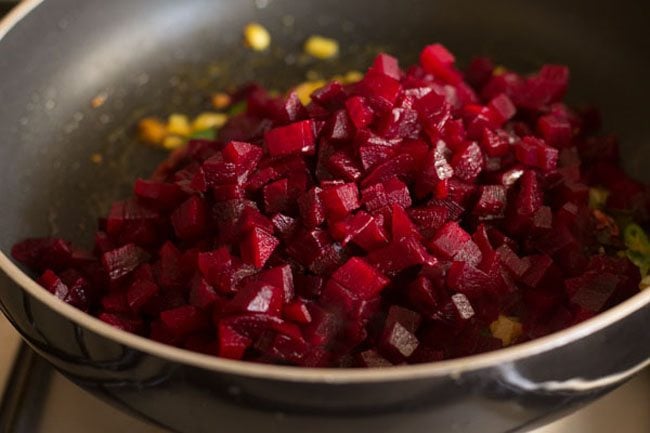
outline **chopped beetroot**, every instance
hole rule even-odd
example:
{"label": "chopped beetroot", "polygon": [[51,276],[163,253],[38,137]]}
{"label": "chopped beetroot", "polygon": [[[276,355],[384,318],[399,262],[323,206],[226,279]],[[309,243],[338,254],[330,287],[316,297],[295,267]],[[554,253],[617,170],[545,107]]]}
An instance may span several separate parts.
{"label": "chopped beetroot", "polygon": [[309,120],[299,122],[295,123],[268,131],[265,135],[265,140],[268,151],[270,155],[275,156],[288,155],[296,153],[305,153],[310,154],[314,152],[315,148],[315,139],[313,127],[313,122]]}
{"label": "chopped beetroot", "polygon": [[373,267],[363,260],[359,258],[352,258],[332,274],[332,279],[348,289],[353,291],[363,298],[371,298],[378,295],[381,291],[390,281]]}
{"label": "chopped beetroot", "polygon": [[457,69],[455,56],[440,43],[423,48],[419,64],[403,70],[394,56],[379,54],[359,83],[328,82],[312,93],[310,103],[305,107],[295,91],[276,97],[259,85],[246,86],[231,96],[247,105],[245,112],[232,115],[215,140],[191,140],[162,163],[150,179],[136,179],[131,198],[114,203],[95,234],[92,254],[57,238],[28,239],[13,246],[12,256],[40,276],[38,282],[53,295],[115,327],[166,344],[223,358],[309,367],[381,367],[431,362],[498,349],[503,345],[503,320],[522,335],[508,336],[510,342],[528,341],[586,320],[638,293],[642,273],[627,257],[638,262],[637,251],[626,250],[626,230],[620,221],[650,224],[650,189],[626,175],[620,166],[619,142],[613,135],[597,135],[601,123],[594,110],[574,110],[561,101],[568,89],[569,71],[565,66],[547,65],[529,76],[498,68],[488,58],[475,59],[464,74]]}
{"label": "chopped beetroot", "polygon": [[322,201],[326,216],[330,219],[335,220],[339,219],[343,217],[360,206],[359,201],[358,185],[351,183],[338,185],[324,189],[320,194],[320,198]]}
{"label": "chopped beetroot", "polygon": [[266,231],[261,228],[254,228],[245,236],[240,245],[240,251],[242,259],[245,263],[249,263],[258,268],[262,268],[268,260],[279,243],[278,239]]}

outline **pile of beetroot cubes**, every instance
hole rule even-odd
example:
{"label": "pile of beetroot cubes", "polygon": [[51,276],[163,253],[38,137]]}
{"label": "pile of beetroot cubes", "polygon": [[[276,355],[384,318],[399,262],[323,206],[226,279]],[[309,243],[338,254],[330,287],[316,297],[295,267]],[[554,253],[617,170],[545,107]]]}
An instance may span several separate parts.
{"label": "pile of beetroot cubes", "polygon": [[[469,355],[503,347],[504,341],[492,334],[490,325],[504,316],[521,327],[513,342],[526,341],[578,323],[639,292],[640,271],[617,252],[624,248],[611,214],[619,213],[643,224],[650,208],[646,187],[628,178],[619,167],[616,139],[595,135],[599,122],[593,110],[579,113],[562,104],[570,74],[565,66],[547,65],[528,77],[493,66],[489,59],[475,59],[464,74],[456,68],[454,56],[438,43],[423,49],[419,64],[402,71],[395,58],[381,53],[361,82],[345,86],[333,81],[312,94],[312,102],[304,107],[295,93],[279,98],[252,84],[232,95],[235,102],[245,100],[248,108],[223,127],[218,141],[194,140],[163,163],[150,180],[136,180],[133,198],[114,203],[107,217],[100,221],[92,254],[75,249],[61,239],[31,239],[14,246],[13,257],[41,274],[39,282],[58,297],[116,327],[171,345],[226,358],[313,367],[370,367],[427,362]],[[589,187],[596,185],[611,191],[603,212],[589,208]]]}

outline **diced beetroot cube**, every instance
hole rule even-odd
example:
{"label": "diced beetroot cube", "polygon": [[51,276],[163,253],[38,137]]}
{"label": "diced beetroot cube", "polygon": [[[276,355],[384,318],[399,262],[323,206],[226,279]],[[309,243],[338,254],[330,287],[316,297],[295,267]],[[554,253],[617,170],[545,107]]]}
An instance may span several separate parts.
{"label": "diced beetroot cube", "polygon": [[46,270],[44,274],[38,279],[38,283],[58,298],[65,301],[69,293],[69,289],[54,272],[50,270]]}
{"label": "diced beetroot cube", "polygon": [[392,209],[392,218],[391,220],[392,240],[398,240],[405,237],[412,237],[416,239],[421,239],[421,235],[413,222],[412,222],[404,208],[397,204],[393,204]]}
{"label": "diced beetroot cube", "polygon": [[408,330],[399,322],[393,322],[384,328],[384,330],[379,345],[380,351],[390,359],[399,362],[411,356],[416,350],[420,343],[416,336]]}
{"label": "diced beetroot cube", "polygon": [[197,190],[203,192],[206,187],[210,187],[218,185],[235,183],[239,180],[238,167],[233,163],[229,162],[224,159],[222,154],[217,154],[204,162],[196,176],[202,177],[198,179],[195,177],[192,181],[192,186]]}
{"label": "diced beetroot cube", "polygon": [[354,96],[346,100],[345,104],[347,112],[352,122],[357,129],[363,129],[372,123],[374,119],[374,113],[365,98],[358,96]]}
{"label": "diced beetroot cube", "polygon": [[338,151],[331,155],[331,157],[327,160],[325,164],[330,172],[335,176],[351,182],[359,179],[362,175],[362,170],[359,164],[348,152]]}
{"label": "diced beetroot cube", "polygon": [[209,320],[205,313],[196,307],[190,305],[186,305],[170,310],[164,311],[160,313],[160,318],[163,324],[173,333],[179,336],[184,336],[206,330],[209,326]]}
{"label": "diced beetroot cube", "polygon": [[156,295],[157,295],[160,289],[153,281],[147,280],[135,280],[129,287],[127,291],[127,302],[132,311],[136,313]]}
{"label": "diced beetroot cube", "polygon": [[538,287],[553,280],[557,275],[557,268],[554,264],[552,259],[546,255],[537,255],[529,257],[531,265],[528,270],[520,280],[529,287],[534,288]]}
{"label": "diced beetroot cube", "polygon": [[343,87],[339,82],[334,80],[328,83],[316,90],[311,94],[311,99],[316,103],[330,110],[334,110],[339,107],[345,98],[345,93]]}
{"label": "diced beetroot cube", "polygon": [[455,58],[442,44],[434,44],[426,47],[420,54],[420,63],[426,71],[432,74],[436,77],[450,84],[459,84],[462,80],[462,75],[454,68]]}
{"label": "diced beetroot cube", "polygon": [[249,143],[238,141],[230,141],[222,150],[224,160],[235,164],[240,175],[247,173],[252,172],[262,158],[262,148]]}
{"label": "diced beetroot cube", "polygon": [[193,281],[189,296],[189,300],[190,304],[199,308],[206,310],[210,308],[221,299],[213,287],[203,278],[198,278]]}
{"label": "diced beetroot cube", "polygon": [[306,227],[316,227],[323,223],[325,218],[325,212],[321,198],[322,189],[317,187],[313,187],[299,198],[298,203],[301,217]]}
{"label": "diced beetroot cube", "polygon": [[589,271],[579,277],[565,280],[565,286],[570,299],[573,304],[577,305],[586,310],[595,313],[601,312],[610,298],[614,293],[621,282],[621,277],[611,273],[601,273]]}
{"label": "diced beetroot cube", "polygon": [[43,238],[39,239],[27,239],[13,246],[11,252],[13,257],[33,270],[40,271],[50,268],[57,270],[65,268],[69,266],[72,259],[73,252],[69,243],[61,239],[55,238]]}
{"label": "diced beetroot cube", "polygon": [[455,176],[466,181],[474,181],[484,168],[484,157],[477,143],[471,143],[461,151],[454,154],[451,164]]}
{"label": "diced beetroot cube", "polygon": [[421,131],[421,127],[418,123],[418,114],[416,110],[396,107],[389,112],[380,117],[377,123],[377,130],[380,135],[389,139],[404,138],[402,137],[416,139]]}
{"label": "diced beetroot cube", "polygon": [[267,132],[264,137],[267,149],[270,155],[274,156],[291,155],[289,154],[300,153],[313,154],[315,149],[315,137],[313,127],[313,122],[309,119],[273,129]]}
{"label": "diced beetroot cube", "polygon": [[242,259],[245,263],[251,264],[258,268],[262,268],[267,261],[271,256],[279,243],[278,239],[265,230],[257,227],[253,229],[245,236],[240,245],[240,251]]}
{"label": "diced beetroot cube", "polygon": [[268,213],[274,213],[286,211],[289,206],[288,180],[285,178],[266,185],[263,189],[263,194],[264,210]]}
{"label": "diced beetroot cube", "polygon": [[330,224],[329,231],[333,238],[341,242],[342,246],[346,246],[355,237],[366,228],[372,219],[372,216],[362,211],[360,211],[353,215],[350,215],[339,221]]}
{"label": "diced beetroot cube", "polygon": [[290,302],[294,297],[294,288],[293,273],[291,267],[288,265],[282,265],[264,271],[257,275],[257,280],[281,289],[284,295],[283,300],[284,304]]}
{"label": "diced beetroot cube", "polygon": [[137,268],[141,264],[147,261],[149,256],[144,250],[132,244],[127,244],[127,245],[105,253],[102,256],[102,264],[110,279],[114,281],[119,279],[129,274]]}
{"label": "diced beetroot cube", "polygon": [[367,99],[374,109],[382,111],[387,111],[392,108],[401,90],[401,86],[399,81],[384,74],[373,72],[368,72],[359,84],[361,95]]}
{"label": "diced beetroot cube", "polygon": [[505,134],[493,131],[488,128],[484,128],[482,134],[480,142],[482,148],[489,157],[501,157],[508,153],[510,146],[508,138]]}
{"label": "diced beetroot cube", "polygon": [[506,190],[504,186],[498,185],[484,185],[479,188],[479,198],[477,203],[473,210],[474,214],[480,217],[499,218],[504,215],[506,204]]}
{"label": "diced beetroot cube", "polygon": [[176,234],[180,239],[188,240],[197,238],[204,234],[207,227],[207,210],[204,200],[197,196],[192,196],[175,210],[170,218]]}
{"label": "diced beetroot cube", "polygon": [[394,305],[389,308],[385,324],[388,327],[395,323],[399,323],[407,330],[411,333],[415,334],[422,322],[422,316],[417,312],[395,305]]}
{"label": "diced beetroot cube", "polygon": [[369,368],[382,368],[394,366],[391,362],[384,358],[375,351],[373,350],[368,350],[359,354],[359,361],[361,366]]}
{"label": "diced beetroot cube", "polygon": [[400,154],[377,166],[363,179],[361,185],[363,188],[377,184],[375,183],[385,182],[397,176],[403,178],[412,176],[415,166],[415,162],[412,156],[407,154]]}
{"label": "diced beetroot cube", "polygon": [[573,133],[571,125],[568,120],[552,115],[547,115],[539,118],[537,124],[537,128],[546,142],[550,145],[558,148],[570,145]]}
{"label": "diced beetroot cube", "polygon": [[241,313],[259,313],[279,317],[282,309],[284,294],[281,288],[269,284],[263,281],[251,281],[239,290],[232,301],[228,305],[228,310]]}
{"label": "diced beetroot cube", "polygon": [[218,327],[219,344],[219,348],[218,352],[220,357],[231,359],[242,359],[247,348],[251,346],[252,340],[235,331],[231,327],[226,324],[220,323]]}
{"label": "diced beetroot cube", "polygon": [[134,190],[134,194],[141,199],[146,201],[146,203],[159,209],[165,210],[172,209],[180,204],[184,196],[184,194],[179,186],[174,183],[168,183],[149,180],[138,179],[135,183]]}
{"label": "diced beetroot cube", "polygon": [[324,209],[328,219],[336,220],[345,216],[360,206],[358,188],[356,184],[351,183],[335,186],[324,189],[319,195],[322,201]]}
{"label": "diced beetroot cube", "polygon": [[132,314],[131,310],[128,304],[126,293],[122,291],[113,291],[103,296],[101,300],[101,306],[103,310],[111,313],[120,314]]}
{"label": "diced beetroot cube", "polygon": [[393,275],[407,268],[418,265],[435,265],[436,259],[429,254],[419,240],[411,237],[412,238],[402,238],[393,242],[387,246],[373,251],[368,256],[368,260],[380,270],[386,274]]}
{"label": "diced beetroot cube", "polygon": [[479,248],[472,240],[470,235],[455,222],[450,222],[442,226],[431,240],[428,247],[436,254],[444,259],[449,260],[455,258],[460,261],[464,261],[468,260],[474,264],[478,264],[481,260]]}
{"label": "diced beetroot cube", "polygon": [[273,224],[275,233],[276,233],[283,239],[290,237],[297,228],[298,222],[293,218],[283,214],[279,213],[274,215],[271,220]]}
{"label": "diced beetroot cube", "polygon": [[310,323],[312,319],[309,310],[304,302],[299,300],[297,300],[283,306],[282,314],[284,319],[300,324],[306,324]]}
{"label": "diced beetroot cube", "polygon": [[466,321],[474,317],[475,313],[474,309],[472,305],[464,294],[458,293],[451,296],[451,305],[453,309],[454,314],[462,321]]}
{"label": "diced beetroot cube", "polygon": [[488,105],[496,115],[496,117],[501,125],[515,116],[517,111],[515,106],[511,99],[505,94],[502,94],[493,98]]}
{"label": "diced beetroot cube", "polygon": [[418,192],[425,194],[436,191],[436,187],[440,182],[451,178],[454,174],[454,170],[448,162],[448,157],[450,156],[450,152],[445,143],[439,140],[433,149],[428,154],[424,163],[424,169],[417,181],[417,186]]}
{"label": "diced beetroot cube", "polygon": [[236,200],[240,200],[244,198],[245,193],[244,188],[240,185],[232,184],[230,185],[218,185],[212,188],[212,195],[215,200],[219,202],[223,201]]}
{"label": "diced beetroot cube", "polygon": [[433,236],[444,224],[446,220],[455,219],[450,214],[450,210],[445,206],[434,205],[421,208],[413,208],[409,210],[409,215],[411,219],[417,226],[420,232],[424,237],[429,238]]}
{"label": "diced beetroot cube", "polygon": [[239,232],[243,234],[247,233],[251,230],[258,228],[270,233],[274,232],[273,231],[274,227],[271,221],[265,216],[260,213],[257,209],[251,208],[247,208],[242,211],[239,223]]}
{"label": "diced beetroot cube", "polygon": [[380,53],[375,59],[370,69],[371,71],[386,75],[396,80],[400,80],[401,76],[401,72],[399,67],[398,60],[394,57],[384,53]]}
{"label": "diced beetroot cube", "polygon": [[496,285],[498,282],[492,280],[488,274],[473,266],[465,262],[461,262],[455,261],[450,267],[447,274],[447,282],[450,289],[462,293],[471,300],[480,300],[482,296],[494,296],[497,289]]}
{"label": "diced beetroot cube", "polygon": [[140,329],[142,328],[143,322],[141,319],[128,317],[119,314],[115,314],[104,312],[98,315],[98,319],[118,329],[128,332],[135,333],[139,333]]}
{"label": "diced beetroot cube", "polygon": [[504,267],[510,271],[516,278],[522,278],[531,266],[530,260],[527,258],[520,258],[508,245],[504,244],[497,249],[497,253],[499,254],[499,258]]}
{"label": "diced beetroot cube", "polygon": [[480,89],[484,86],[493,74],[495,66],[491,59],[487,57],[474,57],[472,60],[466,70],[466,81],[476,88]]}
{"label": "diced beetroot cube", "polygon": [[362,299],[369,299],[374,297],[380,293],[385,287],[389,283],[388,279],[361,258],[355,257],[349,260],[332,275],[332,279],[340,284],[344,287],[352,291]]}

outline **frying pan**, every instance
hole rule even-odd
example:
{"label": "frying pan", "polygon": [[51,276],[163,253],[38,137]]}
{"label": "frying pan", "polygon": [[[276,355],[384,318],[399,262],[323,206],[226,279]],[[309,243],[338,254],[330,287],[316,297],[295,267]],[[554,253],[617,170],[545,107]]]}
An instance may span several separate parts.
{"label": "frying pan", "polygon": [[[304,79],[305,72],[316,69],[326,76],[343,70],[362,69],[380,48],[399,56],[404,65],[415,60],[419,47],[437,40],[447,44],[465,63],[471,54],[489,54],[501,63],[526,71],[546,62],[567,63],[572,69],[572,101],[596,103],[604,109],[607,129],[621,133],[627,168],[640,178],[650,179],[645,163],[650,160],[650,112],[648,3],[635,1],[556,0],[538,1],[392,0],[355,1],[245,0],[26,0],[0,26],[0,203],[0,265],[6,274],[0,281],[0,306],[31,347],[77,384],[115,405],[177,432],[429,432],[499,432],[525,430],[557,418],[613,389],[650,363],[650,291],[644,292],[597,317],[575,327],[529,343],[491,353],[432,364],[385,369],[351,370],[301,369],[224,360],[170,348],[112,328],[52,298],[6,256],[12,244],[23,237],[56,234],[82,243],[92,231],[94,218],[106,211],[109,202],[127,194],[133,178],[147,175],[165,155],[134,143],[133,124],[141,115],[201,111],[205,95],[252,78],[278,90]],[[341,42],[342,55],[334,62],[312,62],[300,55],[301,42],[313,32],[333,36]],[[266,24],[273,36],[273,49],[260,55],[241,48],[240,33],[244,24],[254,20]],[[94,109],[89,102],[100,93],[107,96],[106,104]],[[90,163],[93,152],[105,156],[101,166]]]}

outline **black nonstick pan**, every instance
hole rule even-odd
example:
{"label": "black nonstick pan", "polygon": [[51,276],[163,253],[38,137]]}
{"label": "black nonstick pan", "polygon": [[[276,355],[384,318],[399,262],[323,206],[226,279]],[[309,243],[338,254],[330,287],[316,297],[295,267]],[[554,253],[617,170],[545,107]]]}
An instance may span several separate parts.
{"label": "black nonstick pan", "polygon": [[[0,281],[0,307],[28,343],[68,378],[111,403],[172,430],[187,433],[218,432],[377,432],[503,432],[525,430],[550,421],[608,392],[650,363],[650,291],[644,292],[605,313],[578,326],[529,343],[491,353],[439,363],[380,370],[320,370],[261,365],[218,359],[169,347],[118,331],[52,298],[6,256],[13,243],[27,236],[55,234],[80,242],[87,241],[97,216],[105,212],[110,202],[127,194],[134,178],[148,175],[165,154],[135,143],[134,122],[143,115],[199,111],[208,93],[254,79],[279,90],[304,79],[308,70],[318,70],[325,76],[352,69],[364,70],[376,52],[383,49],[398,56],[405,64],[414,61],[421,46],[439,40],[458,53],[461,63],[474,54],[486,54],[507,65],[526,71],[547,62],[567,63],[572,69],[572,101],[603,106],[606,129],[620,133],[627,168],[639,178],[650,181],[646,165],[650,158],[650,107],[649,4],[633,0],[613,2],[594,0],[537,1],[403,0],[256,0],[26,0],[0,24],[0,265],[5,274]],[[343,52],[335,62],[315,63],[300,56],[302,41],[315,32],[338,38]],[[241,28],[250,21],[261,21],[273,34],[273,48],[266,54],[253,54],[241,46]],[[106,104],[94,109],[90,101],[99,94],[107,95]],[[101,166],[89,161],[94,152],[105,156]]]}

